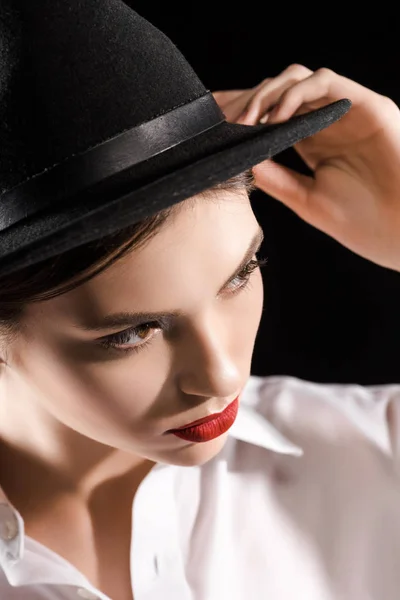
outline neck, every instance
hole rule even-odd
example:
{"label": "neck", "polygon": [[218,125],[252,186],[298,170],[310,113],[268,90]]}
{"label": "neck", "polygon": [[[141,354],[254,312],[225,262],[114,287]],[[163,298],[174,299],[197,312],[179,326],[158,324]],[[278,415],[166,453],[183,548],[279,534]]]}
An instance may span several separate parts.
{"label": "neck", "polygon": [[81,434],[61,423],[45,410],[32,391],[19,385],[18,394],[12,393],[6,377],[0,377],[0,484],[9,500],[17,507],[27,501],[31,506],[44,497],[49,498],[62,495],[71,495],[88,505],[91,497],[97,489],[104,488],[111,489],[114,481],[117,488],[120,481],[132,478],[135,489],[152,467],[154,463],[140,456],[104,445]]}

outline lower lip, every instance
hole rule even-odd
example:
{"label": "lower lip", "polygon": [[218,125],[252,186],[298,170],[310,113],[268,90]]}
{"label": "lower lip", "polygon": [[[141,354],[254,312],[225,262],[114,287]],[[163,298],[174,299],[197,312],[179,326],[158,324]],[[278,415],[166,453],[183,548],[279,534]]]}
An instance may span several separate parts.
{"label": "lower lip", "polygon": [[170,433],[184,440],[192,442],[207,442],[220,436],[230,429],[236,418],[239,406],[239,398],[237,397],[232,403],[228,405],[226,409],[220,413],[213,419],[201,424],[195,425],[182,429],[170,430]]}

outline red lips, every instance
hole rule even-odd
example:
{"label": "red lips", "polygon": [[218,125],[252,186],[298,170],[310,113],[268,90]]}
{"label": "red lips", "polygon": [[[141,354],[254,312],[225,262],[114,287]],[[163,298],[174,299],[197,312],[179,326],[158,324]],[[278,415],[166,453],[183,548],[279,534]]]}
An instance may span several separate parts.
{"label": "red lips", "polygon": [[203,418],[199,419],[180,428],[170,430],[169,433],[171,433],[182,439],[193,442],[204,442],[209,441],[225,433],[233,424],[236,418],[239,406],[239,397],[238,397],[220,413],[216,413]]}

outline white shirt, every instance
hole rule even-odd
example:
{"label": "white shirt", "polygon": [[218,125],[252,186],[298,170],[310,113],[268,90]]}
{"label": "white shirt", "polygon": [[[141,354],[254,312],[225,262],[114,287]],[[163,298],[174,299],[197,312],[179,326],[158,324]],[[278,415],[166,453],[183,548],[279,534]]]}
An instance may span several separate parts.
{"label": "white shirt", "polygon": [[[140,600],[400,600],[400,485],[395,455],[396,421],[389,428],[386,413],[400,402],[400,384],[366,388],[355,385],[322,385],[284,377],[262,378],[251,377],[242,396],[239,414],[223,449],[214,459],[199,467],[156,465],[138,488],[133,505],[133,532],[131,548],[131,565],[134,599]],[[0,600],[78,600],[82,598],[109,600],[67,561],[24,534],[23,520],[3,495],[0,507]]]}

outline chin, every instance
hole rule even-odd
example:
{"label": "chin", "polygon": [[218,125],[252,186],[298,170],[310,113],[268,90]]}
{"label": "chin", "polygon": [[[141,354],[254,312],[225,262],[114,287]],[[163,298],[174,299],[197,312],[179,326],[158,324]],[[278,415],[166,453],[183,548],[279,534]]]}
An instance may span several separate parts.
{"label": "chin", "polygon": [[214,458],[223,448],[228,438],[229,432],[226,432],[220,436],[207,442],[201,443],[193,443],[187,442],[182,446],[169,454],[167,460],[162,461],[179,466],[199,466],[204,464]]}

